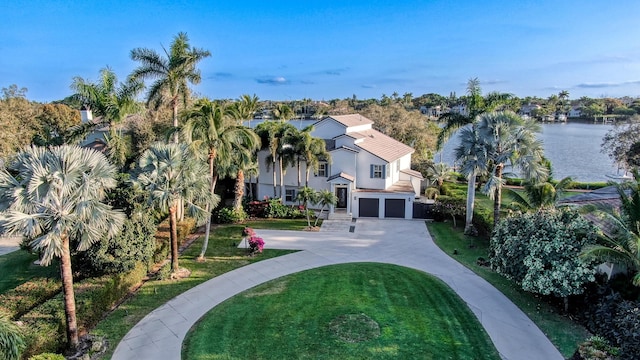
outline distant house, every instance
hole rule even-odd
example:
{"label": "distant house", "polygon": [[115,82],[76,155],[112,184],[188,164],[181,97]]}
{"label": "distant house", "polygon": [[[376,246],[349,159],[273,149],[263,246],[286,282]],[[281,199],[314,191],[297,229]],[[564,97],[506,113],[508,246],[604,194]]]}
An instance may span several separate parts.
{"label": "distant house", "polygon": [[423,106],[420,107],[420,112],[424,115],[430,118],[439,118],[442,114],[446,112],[446,111],[442,106],[438,105],[436,106],[429,107]]}
{"label": "distant house", "polygon": [[537,104],[533,104],[529,103],[531,104],[522,105],[518,113],[520,115],[524,118],[526,119],[534,117],[536,111],[540,109],[542,107],[541,106]]}
{"label": "distant house", "polygon": [[452,113],[456,113],[464,116],[468,116],[469,112],[467,106],[464,104],[461,104],[451,107],[450,112]]}
{"label": "distant house", "polygon": [[574,106],[569,110],[568,115],[567,113],[568,118],[578,118],[582,116],[581,110],[581,106]]}
{"label": "distant house", "polygon": [[[373,217],[378,218],[402,218],[411,219],[413,215],[413,203],[420,193],[420,188],[423,178],[420,173],[410,168],[411,159],[414,149],[372,128],[373,121],[358,114],[325,117],[314,124],[313,136],[324,139],[332,161],[321,163],[318,171],[310,176],[309,186],[317,190],[327,189],[334,193],[338,199],[338,204],[329,208],[329,218]],[[272,171],[278,171],[267,164],[268,151],[264,150],[258,153],[259,175],[257,185],[250,187],[256,190],[256,198],[274,197],[274,189]],[[286,169],[283,184],[275,195],[280,196],[285,204],[296,204],[295,198],[299,189],[297,167],[291,166]],[[303,163],[301,173],[307,171]],[[247,181],[254,183],[255,178]]]}

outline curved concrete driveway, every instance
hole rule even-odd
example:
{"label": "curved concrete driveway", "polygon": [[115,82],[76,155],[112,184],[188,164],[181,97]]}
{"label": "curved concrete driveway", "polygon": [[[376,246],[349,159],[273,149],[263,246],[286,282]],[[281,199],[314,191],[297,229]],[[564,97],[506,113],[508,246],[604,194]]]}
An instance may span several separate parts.
{"label": "curved concrete driveway", "polygon": [[[504,359],[564,359],[561,355],[536,325],[505,296],[484,280],[442,252],[433,242],[423,221],[398,220],[358,219],[356,223],[336,221],[325,221],[321,231],[316,233],[291,231],[257,230],[258,234],[264,238],[268,248],[299,249],[303,251],[255,263],[216,277],[178,296],[152,312],[132,328],[119,344],[113,356],[113,360],[180,359],[182,343],[187,332],[198,319],[219,303],[243,291],[270,280],[293,273],[313,268],[340,263],[357,262],[375,262],[395,264],[417,269],[434,275],[446,282],[467,304],[480,321]],[[353,234],[348,231],[350,225],[356,225]]]}

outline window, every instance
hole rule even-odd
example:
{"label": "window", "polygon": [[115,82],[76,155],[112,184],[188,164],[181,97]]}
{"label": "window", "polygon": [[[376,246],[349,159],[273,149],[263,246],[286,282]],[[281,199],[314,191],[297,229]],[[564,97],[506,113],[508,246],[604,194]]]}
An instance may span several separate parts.
{"label": "window", "polygon": [[383,178],[385,174],[385,165],[376,165],[372,164],[370,170],[370,177],[373,178]]}
{"label": "window", "polygon": [[289,202],[293,202],[295,199],[295,189],[286,189],[285,192],[285,201]]}
{"label": "window", "polygon": [[396,162],[396,170],[398,171],[400,170],[401,162],[399,158]]}
{"label": "window", "polygon": [[318,169],[317,174],[316,172],[315,176],[320,177],[327,177],[328,172],[328,168],[327,163],[320,163]]}

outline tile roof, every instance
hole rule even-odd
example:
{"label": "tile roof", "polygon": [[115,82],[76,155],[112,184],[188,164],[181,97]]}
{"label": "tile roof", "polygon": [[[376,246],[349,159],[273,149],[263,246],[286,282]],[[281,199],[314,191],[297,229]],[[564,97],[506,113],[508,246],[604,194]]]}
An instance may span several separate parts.
{"label": "tile roof", "polygon": [[406,180],[400,180],[393,184],[389,187],[385,189],[372,189],[358,188],[353,191],[357,192],[368,193],[366,192],[375,193],[410,193],[415,194],[414,189],[410,181]]}
{"label": "tile roof", "polygon": [[362,125],[373,124],[373,121],[359,114],[352,114],[348,115],[336,115],[328,116],[343,125],[347,127],[357,126]]}
{"label": "tile roof", "polygon": [[355,177],[346,173],[342,172],[338,173],[340,174],[333,175],[327,179],[327,182],[329,182],[338,178],[342,178],[347,180],[353,182],[355,181]]}
{"label": "tile roof", "polygon": [[424,179],[423,175],[418,171],[411,169],[403,169],[399,171],[401,172],[411,176],[421,179]]}
{"label": "tile roof", "polygon": [[394,161],[408,154],[412,154],[415,150],[412,148],[376,130],[372,129],[358,132],[352,132],[345,134],[345,135],[357,140],[355,145],[388,162]]}

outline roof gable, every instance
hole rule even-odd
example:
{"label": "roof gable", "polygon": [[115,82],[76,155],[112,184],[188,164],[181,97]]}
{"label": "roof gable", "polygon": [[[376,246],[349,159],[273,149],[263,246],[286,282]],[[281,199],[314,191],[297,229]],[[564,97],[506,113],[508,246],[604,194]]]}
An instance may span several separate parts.
{"label": "roof gable", "polygon": [[356,140],[355,145],[381,159],[390,162],[397,160],[406,155],[411,154],[416,150],[378,131],[373,129],[369,130],[345,134],[348,136]]}

